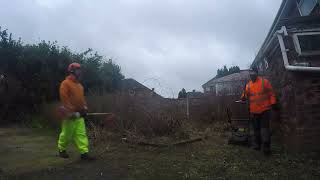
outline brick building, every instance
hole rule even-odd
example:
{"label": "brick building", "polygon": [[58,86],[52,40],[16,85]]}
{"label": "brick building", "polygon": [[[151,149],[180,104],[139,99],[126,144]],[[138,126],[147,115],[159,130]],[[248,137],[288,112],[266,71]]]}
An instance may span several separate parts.
{"label": "brick building", "polygon": [[201,92],[194,90],[190,92],[187,92],[187,97],[193,98],[202,97],[204,94]]}
{"label": "brick building", "polygon": [[283,0],[281,6],[269,32],[261,48],[252,65],[258,68],[261,74],[265,75],[271,82],[276,92],[279,103],[281,106],[279,120],[281,138],[287,150],[294,152],[305,151],[320,151],[320,57],[320,9],[318,0]]}
{"label": "brick building", "polygon": [[249,79],[249,70],[242,70],[238,73],[234,73],[223,77],[218,78],[214,78],[210,80],[202,86],[205,94],[209,94],[213,95],[222,96],[240,95]]}

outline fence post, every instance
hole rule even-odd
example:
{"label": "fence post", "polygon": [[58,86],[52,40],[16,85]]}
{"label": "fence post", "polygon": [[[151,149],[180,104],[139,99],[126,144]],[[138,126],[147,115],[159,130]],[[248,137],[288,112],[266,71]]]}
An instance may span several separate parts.
{"label": "fence post", "polygon": [[188,121],[190,117],[189,116],[189,95],[187,93],[186,103],[187,101],[186,105],[187,103],[186,108],[187,106],[187,117]]}

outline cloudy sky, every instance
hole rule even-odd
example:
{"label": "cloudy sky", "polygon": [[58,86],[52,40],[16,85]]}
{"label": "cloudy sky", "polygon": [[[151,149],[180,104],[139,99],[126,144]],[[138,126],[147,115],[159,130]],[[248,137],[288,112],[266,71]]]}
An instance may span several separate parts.
{"label": "cloudy sky", "polygon": [[124,75],[128,78],[134,78],[151,88],[154,87],[158,93],[168,97],[176,96],[180,88],[202,90],[201,85],[214,76],[218,67],[224,66],[238,65],[242,68],[247,68],[250,64],[262,43],[280,6],[281,0],[242,0],[238,1],[232,0],[0,0],[2,7],[0,13],[0,26],[7,29],[17,37],[21,37],[23,41],[29,43],[38,42],[42,39],[47,40],[57,40],[60,45],[67,46],[76,51],[83,51],[90,47],[96,50],[101,54],[114,59],[121,65]]}

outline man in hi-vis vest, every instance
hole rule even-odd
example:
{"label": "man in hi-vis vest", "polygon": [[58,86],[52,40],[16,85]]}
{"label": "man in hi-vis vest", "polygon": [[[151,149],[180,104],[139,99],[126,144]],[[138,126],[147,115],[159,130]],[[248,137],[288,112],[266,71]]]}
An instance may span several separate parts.
{"label": "man in hi-vis vest", "polygon": [[254,67],[249,74],[251,80],[247,84],[245,90],[242,94],[241,99],[249,101],[249,106],[251,117],[251,122],[253,126],[254,134],[252,144],[252,148],[256,150],[260,150],[262,145],[262,149],[264,154],[268,155],[271,153],[270,148],[271,139],[270,130],[270,125],[271,109],[275,106],[276,102],[276,98],[270,82],[266,79],[262,77],[258,76],[258,70]]}
{"label": "man in hi-vis vest", "polygon": [[68,67],[68,72],[69,74],[64,81],[60,84],[60,98],[62,102],[63,109],[70,115],[62,121],[62,127],[58,142],[58,148],[60,157],[64,158],[68,158],[69,156],[66,151],[68,144],[73,141],[81,154],[81,159],[86,160],[93,160],[95,159],[88,154],[89,150],[89,146],[87,134],[86,135],[85,119],[87,112],[87,104],[84,95],[84,89],[80,82],[81,74],[81,68],[80,64],[76,63],[71,63]]}

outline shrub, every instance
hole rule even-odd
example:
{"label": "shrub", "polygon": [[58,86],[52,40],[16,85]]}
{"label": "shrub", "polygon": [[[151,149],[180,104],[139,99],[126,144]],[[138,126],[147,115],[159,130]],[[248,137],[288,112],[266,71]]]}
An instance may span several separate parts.
{"label": "shrub", "polygon": [[1,114],[0,123],[7,121],[20,121],[24,118],[19,118],[20,114],[32,113],[39,110],[42,103],[44,103],[58,100],[59,93],[58,91],[60,83],[65,77],[68,64],[75,61],[81,63],[83,68],[83,82],[86,93],[93,91],[98,92],[111,92],[116,91],[119,87],[119,83],[124,77],[121,73],[121,68],[110,59],[108,61],[102,56],[90,49],[84,52],[78,53],[74,53],[66,47],[60,47],[57,42],[44,41],[34,44],[23,44],[22,39],[15,40],[7,31],[0,28],[0,75],[5,74],[5,80],[1,79],[0,88],[0,97],[6,97],[5,104],[1,106],[1,111],[7,112]]}

